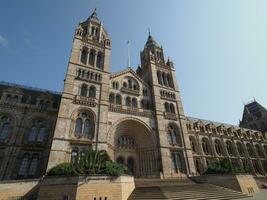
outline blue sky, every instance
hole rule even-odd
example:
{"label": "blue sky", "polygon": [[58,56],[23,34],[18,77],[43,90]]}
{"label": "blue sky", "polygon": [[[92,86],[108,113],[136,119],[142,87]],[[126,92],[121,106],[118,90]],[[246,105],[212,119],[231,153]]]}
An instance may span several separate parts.
{"label": "blue sky", "polygon": [[267,0],[151,0],[48,0],[44,1],[32,0],[21,1],[17,0],[2,0],[0,8],[0,80],[58,91],[62,91],[64,78],[71,47],[74,30],[78,23],[88,17],[96,6],[98,14],[112,38],[112,50],[111,71],[115,72],[124,69],[127,64],[127,47],[126,42],[129,38],[131,42],[131,55],[132,65],[135,69],[140,62],[139,54],[143,47],[148,35],[149,27],[153,36],[163,47],[165,52],[165,57],[170,57],[174,62],[184,107],[186,115],[222,122],[237,124],[242,115],[243,103],[255,99],[266,107],[267,103],[267,8]]}

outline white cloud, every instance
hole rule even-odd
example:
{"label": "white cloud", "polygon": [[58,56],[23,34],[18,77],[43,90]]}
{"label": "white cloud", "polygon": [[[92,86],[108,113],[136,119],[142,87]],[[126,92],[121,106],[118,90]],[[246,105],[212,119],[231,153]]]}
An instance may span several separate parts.
{"label": "white cloud", "polygon": [[8,40],[1,35],[0,36],[0,46],[2,46],[6,48],[8,45]]}

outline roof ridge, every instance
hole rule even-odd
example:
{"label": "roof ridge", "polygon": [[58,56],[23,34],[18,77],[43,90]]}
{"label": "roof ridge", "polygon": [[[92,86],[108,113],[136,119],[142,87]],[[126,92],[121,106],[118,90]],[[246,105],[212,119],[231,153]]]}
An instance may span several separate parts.
{"label": "roof ridge", "polygon": [[13,83],[4,81],[0,81],[0,85],[2,85],[14,87],[18,87],[23,89],[34,90],[32,91],[46,92],[54,94],[61,95],[62,93],[57,91],[53,91],[51,90],[38,88],[36,87],[28,86],[21,84]]}

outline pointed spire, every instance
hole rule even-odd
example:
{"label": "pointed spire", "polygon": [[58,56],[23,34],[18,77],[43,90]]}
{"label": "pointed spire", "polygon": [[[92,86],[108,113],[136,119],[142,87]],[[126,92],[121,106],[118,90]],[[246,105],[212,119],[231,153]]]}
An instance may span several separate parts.
{"label": "pointed spire", "polygon": [[127,48],[128,54],[127,67],[130,68],[131,68],[131,64],[130,55],[130,42],[131,41],[127,40]]}
{"label": "pointed spire", "polygon": [[95,8],[93,12],[88,19],[88,20],[92,20],[93,19],[99,22],[101,20],[99,20],[96,12],[97,10],[97,8]]}
{"label": "pointed spire", "polygon": [[146,44],[145,43],[145,48],[147,48],[149,46],[155,46],[160,48],[160,47],[156,41],[154,39],[151,34],[150,28],[148,28],[148,35],[149,33],[148,38]]}

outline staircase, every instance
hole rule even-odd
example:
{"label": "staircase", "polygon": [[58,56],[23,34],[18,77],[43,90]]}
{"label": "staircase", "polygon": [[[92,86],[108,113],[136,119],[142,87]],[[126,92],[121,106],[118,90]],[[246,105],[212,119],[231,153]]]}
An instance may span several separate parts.
{"label": "staircase", "polygon": [[213,185],[209,184],[198,184],[194,182],[189,179],[181,180],[151,180],[144,181],[146,180],[136,180],[136,187],[134,191],[131,195],[128,200],[161,200],[165,199],[174,200],[187,200],[191,199],[198,200],[206,200],[217,199],[215,200],[223,199],[228,200],[233,199],[246,198],[251,196],[232,190]]}

